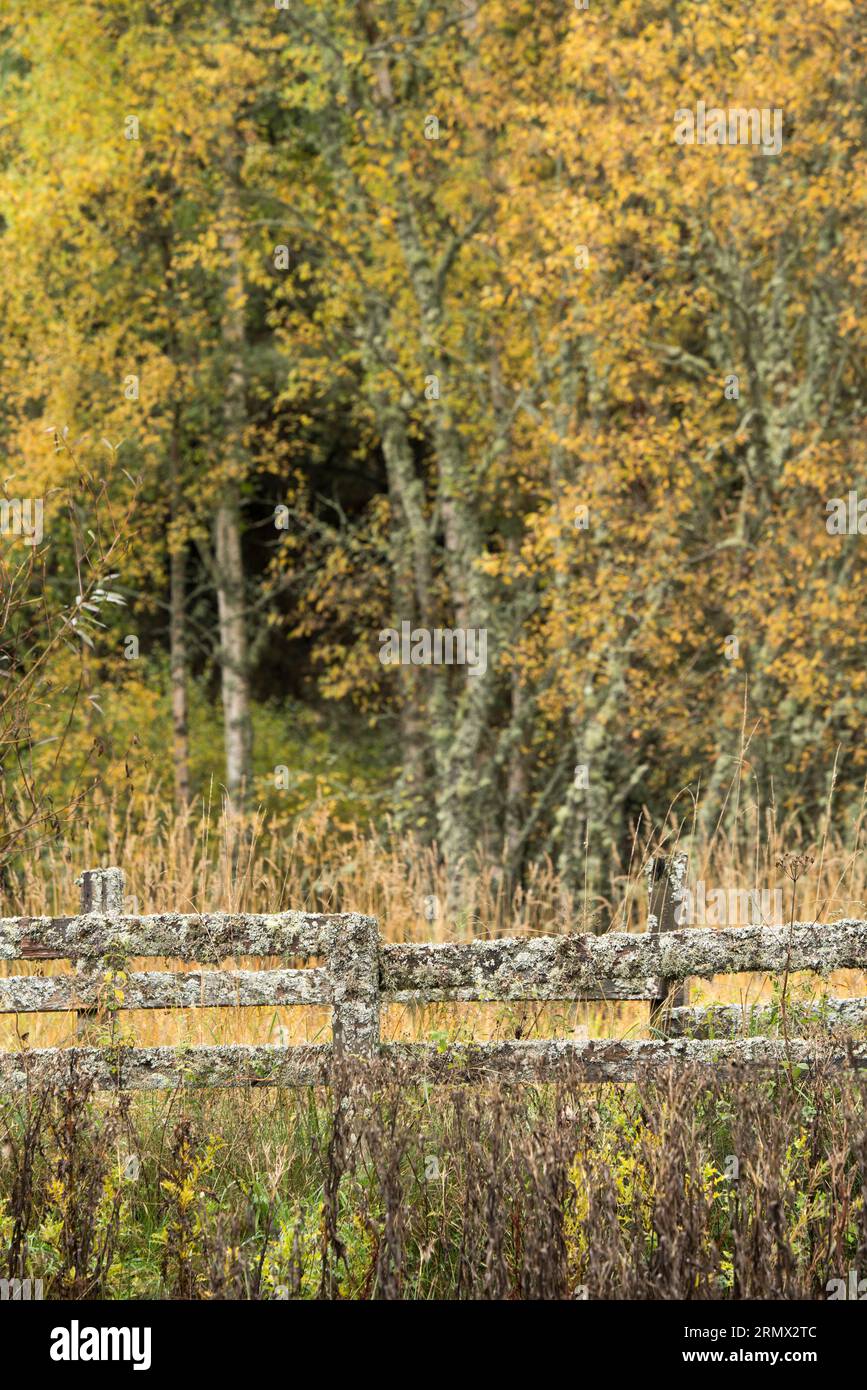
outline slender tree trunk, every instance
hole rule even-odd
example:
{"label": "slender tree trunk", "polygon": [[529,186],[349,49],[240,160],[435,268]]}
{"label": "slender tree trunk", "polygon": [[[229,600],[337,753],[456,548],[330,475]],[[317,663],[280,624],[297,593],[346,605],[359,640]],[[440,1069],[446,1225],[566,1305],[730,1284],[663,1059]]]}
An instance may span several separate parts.
{"label": "slender tree trunk", "polygon": [[171,553],[170,570],[170,670],[176,807],[180,810],[189,805],[190,795],[187,683],[186,618],[186,556],[184,548],[180,547]]}
{"label": "slender tree trunk", "polygon": [[182,506],[181,471],[182,409],[182,390],[181,346],[176,313],[176,288],[171,232],[166,231],[162,244],[164,279],[168,312],[168,353],[175,370],[174,398],[169,441],[169,537],[170,591],[169,607],[170,677],[173,741],[173,759],[176,810],[182,810],[189,804],[190,796],[187,681],[188,667],[186,623],[186,544],[172,530],[179,520]]}
{"label": "slender tree trunk", "polygon": [[489,581],[477,564],[485,548],[473,501],[465,493],[468,458],[452,409],[453,385],[448,358],[441,346],[444,336],[444,287],[435,276],[417,228],[414,210],[408,198],[400,211],[397,225],[410,279],[420,312],[420,336],[432,372],[439,380],[442,396],[431,403],[431,432],[438,477],[438,502],[443,531],[445,571],[454,621],[459,628],[486,630],[488,668],[484,675],[459,672],[453,684],[445,671],[432,672],[429,708],[436,771],[437,838],[449,871],[451,910],[462,904],[463,886],[482,833],[501,820],[493,758],[484,754],[499,685],[494,667],[496,643]]}
{"label": "slender tree trunk", "polygon": [[218,507],[214,527],[214,548],[218,575],[217,590],[220,638],[226,765],[226,788],[232,801],[242,803],[250,789],[251,777],[252,740],[247,669],[247,639],[239,509],[236,491],[226,492]]}
{"label": "slender tree trunk", "polygon": [[238,167],[234,161],[228,172],[223,208],[222,248],[227,269],[221,332],[228,366],[225,386],[223,472],[222,486],[214,521],[214,554],[216,571],[226,762],[226,789],[233,803],[243,804],[252,784],[252,729],[250,713],[247,622],[241,539],[240,486],[246,467],[245,427],[246,423],[244,354],[246,345],[245,298],[241,253],[242,245],[237,187]]}
{"label": "slender tree trunk", "polygon": [[[183,543],[175,541],[170,548],[170,674],[173,739],[173,754],[176,808],[181,811],[189,804],[190,794],[187,677],[188,664],[186,638],[186,550]],[[172,520],[177,519],[179,503],[180,422],[176,409],[172,428],[170,489]]]}
{"label": "slender tree trunk", "polygon": [[421,831],[425,839],[432,837],[434,828],[425,809],[429,801],[430,774],[427,731],[422,684],[426,673],[417,666],[402,664],[399,668],[400,690],[400,718],[401,772],[397,789],[398,818],[400,823]]}
{"label": "slender tree trunk", "polygon": [[514,667],[511,674],[511,745],[507,770],[504,825],[505,840],[503,859],[510,870],[513,883],[520,882],[522,857],[522,832],[525,824],[528,793],[526,756],[522,743],[526,694],[521,683],[520,672]]}
{"label": "slender tree trunk", "polygon": [[402,410],[390,403],[378,400],[377,409],[382,425],[382,443],[390,493],[397,511],[403,515],[405,527],[400,544],[411,549],[416,612],[421,622],[430,622],[433,616],[430,610],[432,586],[432,544],[428,520],[425,514],[425,492],[423,483],[417,472]]}
{"label": "slender tree trunk", "polygon": [[[377,406],[382,424],[382,442],[395,525],[395,534],[391,563],[393,598],[396,622],[430,623],[431,567],[431,542],[424,504],[424,486],[417,474],[411,446],[400,409],[380,399]],[[397,790],[400,821],[419,826],[420,816],[425,818],[420,827],[427,838],[434,830],[425,813],[431,770],[426,712],[427,672],[416,666],[402,665],[398,668],[400,683],[400,742],[402,766]]]}

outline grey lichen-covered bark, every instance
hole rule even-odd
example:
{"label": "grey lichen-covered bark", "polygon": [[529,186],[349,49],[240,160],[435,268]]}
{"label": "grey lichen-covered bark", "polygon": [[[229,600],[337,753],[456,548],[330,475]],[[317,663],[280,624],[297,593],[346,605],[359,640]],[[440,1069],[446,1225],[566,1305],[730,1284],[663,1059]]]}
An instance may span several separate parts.
{"label": "grey lichen-covered bark", "polygon": [[286,1047],[261,1046],[121,1047],[52,1048],[0,1053],[0,1090],[18,1090],[41,1083],[65,1084],[75,1080],[91,1080],[97,1089],[161,1090],[184,1086],[305,1086],[327,1083],[333,1048],[327,1044]]}
{"label": "grey lichen-covered bark", "polygon": [[[432,577],[432,542],[425,504],[425,486],[417,470],[405,410],[379,391],[374,394],[374,406],[380,425],[392,516],[390,547],[394,616],[395,624],[411,619],[413,628],[429,621],[431,611]],[[397,788],[397,816],[400,822],[417,826],[428,800],[426,791],[432,770],[427,703],[431,672],[415,665],[400,663],[394,672],[400,687],[400,740],[401,772]],[[370,331],[381,341],[386,329],[374,319]],[[433,824],[428,822],[428,836],[436,832]],[[367,352],[375,359],[372,343]]]}
{"label": "grey lichen-covered bark", "polygon": [[94,914],[67,918],[0,918],[0,960],[33,959],[71,959],[103,956],[110,950],[121,949],[128,957],[157,956],[207,963],[216,962],[238,955],[307,957],[327,954],[333,936],[351,928],[358,922],[373,923],[374,919],[361,917],[357,914],[314,914],[295,911],[272,914],[170,914],[112,917]]}
{"label": "grey lichen-covered bark", "polygon": [[[455,1044],[444,1049],[422,1044],[394,1044],[387,1050],[396,1062],[413,1061],[420,1075],[437,1082],[495,1080],[526,1083],[571,1079],[590,1082],[634,1081],[668,1070],[672,1065],[721,1068],[776,1068],[785,1064],[787,1056],[783,1040],[757,1038],[728,1041],[677,1039],[642,1041],[595,1040],[578,1042],[559,1040],[540,1042],[517,1041],[483,1044]],[[798,1040],[790,1043],[792,1064],[839,1069],[848,1066],[867,1067],[867,1043],[849,1049],[818,1046]]]}
{"label": "grey lichen-covered bark", "polygon": [[[109,1002],[111,1008],[134,1009],[157,1009],[315,1004],[328,1004],[332,999],[332,986],[323,968],[234,971],[228,970],[157,972],[131,972],[120,986],[121,999],[112,992]],[[16,976],[0,979],[0,1013],[51,1012],[98,1008],[101,1001],[101,985],[98,973],[85,971],[51,976]]]}
{"label": "grey lichen-covered bark", "polygon": [[[446,293],[450,269],[464,239],[458,234],[448,248],[434,248],[424,239],[423,224],[407,184],[403,183],[395,226],[418,311],[419,335],[429,370],[440,383],[441,396],[431,403],[430,430],[437,476],[437,506],[442,528],[444,572],[448,587],[448,602],[457,627],[486,630],[488,668],[484,676],[463,671],[458,695],[448,688],[440,672],[430,688],[429,712],[436,776],[435,795],[437,839],[449,869],[449,911],[459,908],[463,894],[461,885],[473,851],[484,829],[484,807],[489,805],[496,786],[491,761],[483,753],[499,688],[496,667],[497,629],[490,582],[481,564],[486,549],[476,506],[465,485],[469,471],[466,437],[461,427],[448,347],[449,313]],[[386,129],[395,115],[387,99],[381,110]]]}
{"label": "grey lichen-covered bark", "polygon": [[791,933],[757,926],[725,929],[684,929],[660,935],[613,933],[598,937],[587,935],[504,939],[466,943],[384,944],[381,949],[381,981],[384,994],[438,998],[460,991],[455,997],[487,999],[524,999],[595,997],[602,981],[615,990],[618,982],[638,986],[639,993],[620,997],[654,997],[645,993],[651,981],[744,972],[777,972],[785,969],[788,957],[791,971],[810,970],[822,973],[844,968],[864,968],[867,963],[867,921],[847,919],[832,925],[795,924]]}
{"label": "grey lichen-covered bark", "polygon": [[[835,1048],[794,1040],[788,1045],[777,1039],[753,1038],[734,1041],[671,1039],[652,1041],[566,1041],[454,1044],[443,1049],[431,1044],[393,1044],[379,1050],[379,1062],[419,1081],[459,1084],[498,1080],[509,1083],[543,1083],[562,1080],[581,1082],[632,1082],[662,1074],[673,1066],[737,1070],[744,1068],[775,1069],[785,1064],[834,1070],[867,1067],[867,1043]],[[59,1084],[86,1077],[99,1089],[165,1090],[181,1086],[239,1087],[328,1085],[340,1052],[327,1045],[300,1045],[292,1047],[244,1046],[43,1049],[0,1054],[0,1089],[9,1091],[47,1082]]]}
{"label": "grey lichen-covered bark", "polygon": [[[169,640],[170,644],[170,673],[174,777],[176,809],[183,810],[190,802],[190,768],[188,714],[188,670],[186,572],[187,559],[184,546],[175,541],[170,548]],[[173,503],[173,510],[177,511],[177,503]]]}
{"label": "grey lichen-covered bark", "polygon": [[76,882],[80,889],[80,910],[83,916],[96,913],[106,915],[121,915],[123,911],[124,885],[124,875],[122,870],[116,866],[103,869],[83,871]]}
{"label": "grey lichen-covered bark", "polygon": [[[669,855],[652,855],[645,865],[648,896],[648,933],[669,932],[677,928],[685,890],[688,858],[684,852],[675,852]],[[660,983],[660,992],[651,1004],[651,1025],[663,1032],[668,1031],[668,1020],[671,1009],[685,1006],[687,1001],[686,986],[682,981],[663,979]]]}
{"label": "grey lichen-covered bark", "polygon": [[224,159],[221,219],[221,246],[225,270],[221,330],[226,363],[223,403],[223,440],[220,487],[213,518],[213,559],[216,581],[226,769],[226,789],[232,802],[241,805],[251,792],[253,742],[249,684],[249,618],[246,606],[241,510],[242,488],[249,465],[245,435],[247,427],[246,388],[246,293],[242,262],[241,155],[237,147]]}
{"label": "grey lichen-covered bark", "polygon": [[[98,913],[110,916],[119,916],[123,912],[125,883],[123,871],[118,867],[107,867],[96,870],[85,870],[76,881],[80,889],[79,909],[82,914]],[[83,994],[90,995],[97,1001],[99,994],[99,973],[105,974],[101,957],[86,957],[79,962],[79,973]],[[88,1007],[82,1007],[77,1015],[76,1032],[78,1043],[85,1044],[96,1041],[94,1031],[97,1026],[99,1010],[98,1002]]]}
{"label": "grey lichen-covered bark", "polygon": [[252,728],[249,703],[248,644],[241,538],[240,502],[235,489],[227,484],[215,513],[213,529],[220,644],[219,649],[226,763],[226,789],[233,803],[242,803],[249,791],[252,775]]}
{"label": "grey lichen-covered bark", "polygon": [[379,934],[375,919],[347,914],[338,929],[332,932],[326,968],[333,999],[332,1029],[335,1047],[351,1054],[370,1054],[379,1046],[380,1036],[379,971]]}
{"label": "grey lichen-covered bark", "polygon": [[[672,1010],[669,1020],[669,1031],[672,1036],[721,1038],[738,1036],[753,1030],[765,1030],[780,1023],[779,1005],[758,1004],[744,1008],[736,1004],[713,1004],[707,1006]],[[789,1004],[790,1023],[795,1029],[804,1025],[819,1026],[830,1033],[841,1033],[867,1025],[867,998],[826,998],[803,1002],[797,1000]]]}

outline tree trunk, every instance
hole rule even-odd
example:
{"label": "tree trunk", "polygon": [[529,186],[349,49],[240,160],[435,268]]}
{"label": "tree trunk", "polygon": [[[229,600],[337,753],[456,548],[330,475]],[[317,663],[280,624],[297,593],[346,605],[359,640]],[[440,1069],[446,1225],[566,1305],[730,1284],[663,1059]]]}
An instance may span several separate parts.
{"label": "tree trunk", "polygon": [[[173,739],[173,754],[176,809],[181,810],[188,806],[190,798],[187,679],[188,665],[186,639],[186,550],[183,543],[176,541],[170,547],[170,674]],[[172,520],[177,520],[179,505],[180,421],[176,410],[172,428],[170,489]]]}
{"label": "tree trunk", "polygon": [[226,789],[232,802],[241,805],[249,794],[252,781],[252,731],[249,694],[248,640],[241,538],[240,485],[246,469],[245,344],[245,298],[241,257],[242,244],[237,186],[238,170],[234,161],[228,171],[223,210],[222,248],[227,269],[221,332],[227,359],[224,406],[224,438],[222,486],[214,521],[214,554],[216,569],[226,764]]}
{"label": "tree trunk", "polygon": [[[395,526],[391,561],[394,614],[399,629],[402,619],[425,624],[431,622],[432,561],[423,482],[418,476],[402,410],[382,397],[375,402],[382,429],[382,443]],[[432,771],[427,733],[426,698],[429,673],[413,665],[400,665],[400,743],[402,766],[397,792],[399,821],[408,825],[419,825],[427,839],[434,831],[426,812]]]}
{"label": "tree trunk", "polygon": [[173,759],[176,810],[183,810],[190,802],[187,678],[188,665],[186,637],[186,544],[175,532],[182,508],[181,470],[182,412],[182,353],[178,326],[175,272],[172,236],[167,229],[161,243],[168,318],[167,350],[175,372],[172,413],[168,452],[169,480],[169,525],[168,540],[170,575],[169,623],[171,703],[173,735]]}
{"label": "tree trunk", "polygon": [[526,695],[521,683],[520,671],[513,667],[511,674],[511,742],[506,780],[504,826],[504,845],[503,862],[508,866],[513,883],[520,883],[523,854],[523,829],[525,824],[528,789],[526,754],[522,746],[524,727]]}
{"label": "tree trunk", "polygon": [[417,228],[413,206],[407,197],[398,217],[397,228],[419,312],[421,341],[430,370],[439,380],[443,396],[431,403],[431,434],[437,471],[439,512],[442,524],[448,599],[457,627],[486,631],[488,669],[484,675],[457,673],[453,684],[445,671],[432,672],[429,708],[436,769],[437,838],[449,871],[451,910],[463,905],[463,885],[483,831],[501,817],[493,758],[484,756],[484,742],[489,733],[498,687],[495,665],[496,641],[489,581],[477,564],[485,548],[473,501],[465,493],[467,470],[466,450],[453,413],[454,386],[442,342],[445,335],[443,286],[435,275]]}
{"label": "tree trunk", "polygon": [[251,778],[252,739],[247,670],[247,641],[239,511],[236,492],[227,490],[217,509],[214,528],[214,547],[217,572],[217,589],[222,677],[221,681],[226,763],[226,789],[232,802],[242,804],[250,790]]}
{"label": "tree trunk", "polygon": [[171,553],[170,568],[170,669],[176,809],[181,810],[189,804],[190,794],[187,683],[186,618],[186,554],[182,547]]}

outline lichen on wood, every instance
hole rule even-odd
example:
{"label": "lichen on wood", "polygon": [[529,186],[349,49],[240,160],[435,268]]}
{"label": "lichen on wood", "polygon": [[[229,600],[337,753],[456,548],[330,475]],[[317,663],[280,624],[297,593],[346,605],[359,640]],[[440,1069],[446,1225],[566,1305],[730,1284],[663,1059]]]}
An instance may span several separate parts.
{"label": "lichen on wood", "polygon": [[[667,1039],[663,1040],[515,1041],[441,1046],[419,1043],[395,1043],[373,1050],[369,1059],[436,1084],[461,1084],[491,1081],[518,1084],[572,1081],[577,1083],[636,1082],[666,1073],[673,1066],[737,1073],[746,1070],[771,1070],[790,1065],[834,1070],[867,1068],[867,1043],[845,1047],[813,1043],[756,1037],[736,1040]],[[0,1053],[0,1087],[14,1091],[40,1083],[62,1084],[87,1079],[98,1089],[163,1090],[183,1086],[240,1087],[291,1087],[329,1084],[341,1050],[324,1044],[292,1046],[102,1047],[37,1049]]]}
{"label": "lichen on wood", "polygon": [[[736,1037],[752,1030],[764,1030],[781,1024],[779,1004],[757,1004],[745,1007],[738,1004],[710,1004],[706,1006],[672,1010],[669,1020],[669,1030],[672,1036],[699,1037]],[[844,1033],[867,1024],[867,998],[826,998],[808,1001],[794,1000],[788,1004],[790,1027],[799,1028],[804,1024],[822,1027],[828,1034]]]}
{"label": "lichen on wood", "polygon": [[332,938],[362,919],[356,914],[313,914],[293,911],[273,914],[161,914],[146,916],[107,916],[96,914],[74,917],[0,919],[0,959],[69,959],[101,957],[114,947],[122,948],[128,956],[157,956],[213,964],[239,955],[312,957],[327,954]]}
{"label": "lichen on wood", "polygon": [[386,1050],[396,1063],[412,1063],[417,1074],[436,1082],[498,1080],[521,1083],[572,1080],[580,1082],[630,1082],[665,1072],[673,1066],[736,1072],[742,1069],[774,1069],[787,1065],[840,1069],[850,1066],[867,1068],[867,1044],[855,1045],[850,1049],[792,1039],[788,1056],[784,1041],[759,1037],[732,1041],[677,1039],[620,1041],[616,1039],[517,1041],[477,1044],[453,1044],[443,1048],[430,1044],[393,1044]]}
{"label": "lichen on wood", "polygon": [[377,1049],[380,1039],[379,965],[380,951],[378,927],[375,919],[348,913],[342,920],[339,928],[332,932],[326,966],[333,999],[332,1033],[336,1047],[352,1053],[365,1054]]}
{"label": "lichen on wood", "polygon": [[[307,1004],[328,1004],[331,1000],[331,985],[323,968],[306,969],[177,971],[173,972],[129,972],[123,982],[117,1007],[125,1009],[159,1009]],[[91,969],[78,972],[46,976],[16,976],[0,978],[0,1013],[49,1012],[96,1008],[100,1005],[101,975]]]}
{"label": "lichen on wood", "polygon": [[329,1044],[289,1046],[243,1045],[172,1047],[87,1047],[34,1049],[17,1052],[0,1052],[0,1088],[17,1091],[29,1086],[47,1084],[63,1085],[86,1080],[99,1090],[164,1090],[184,1086],[235,1087],[278,1086],[287,1087],[326,1084],[333,1050]]}
{"label": "lichen on wood", "polygon": [[[35,1080],[61,1080],[76,1071],[100,1088],[161,1089],[182,1084],[216,1086],[325,1084],[336,1061],[351,1055],[412,1066],[433,1081],[549,1081],[565,1075],[588,1081],[629,1081],[677,1065],[744,1067],[867,1065],[867,1044],[791,1041],[762,1037],[732,1038],[744,1025],[744,1014],[730,1006],[672,1012],[669,1039],[521,1041],[452,1045],[443,1049],[425,1044],[380,1044],[381,1001],[472,1000],[659,999],[661,983],[719,974],[863,968],[867,962],[867,922],[850,918],[834,924],[798,923],[784,930],[762,927],[520,937],[468,942],[381,944],[376,920],[361,914],[163,914],[147,916],[90,913],[70,918],[0,919],[0,960],[69,958],[75,971],[51,976],[19,975],[0,980],[0,1013],[100,1009],[102,982],[123,980],[111,1008],[171,1008],[331,1003],[334,1046],[133,1048],[117,1045],[0,1053],[0,1087],[16,1088]],[[147,955],[214,964],[242,956],[324,957],[319,969],[131,971],[129,960]],[[867,1019],[867,1001],[828,1000],[817,1013],[832,1032]],[[85,900],[118,906],[123,882],[118,870],[92,871]],[[723,1037],[686,1036],[714,1031]]]}
{"label": "lichen on wood", "polygon": [[847,919],[830,925],[797,922],[791,930],[755,926],[717,929],[691,928],[659,934],[618,933],[482,940],[465,943],[416,943],[384,944],[381,950],[381,990],[387,996],[443,997],[446,991],[466,999],[547,999],[592,997],[603,981],[616,988],[618,982],[638,986],[643,998],[649,982],[657,978],[681,979],[731,973],[780,972],[786,968],[827,973],[832,970],[867,966],[867,921]]}

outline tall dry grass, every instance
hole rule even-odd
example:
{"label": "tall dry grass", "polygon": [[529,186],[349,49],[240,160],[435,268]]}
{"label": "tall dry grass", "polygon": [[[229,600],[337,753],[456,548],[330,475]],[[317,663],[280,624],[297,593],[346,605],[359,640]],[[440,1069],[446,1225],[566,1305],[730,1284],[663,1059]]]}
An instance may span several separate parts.
{"label": "tall dry grass", "polygon": [[683,849],[690,857],[690,880],[742,891],[791,887],[777,863],[785,853],[812,852],[814,865],[799,889],[798,916],[823,921],[867,913],[867,862],[864,850],[865,802],[847,835],[835,828],[831,795],[823,819],[809,840],[792,819],[778,824],[774,808],[733,797],[724,821],[707,834],[698,832],[695,804],[683,816],[674,802],[666,826],[654,833],[645,819],[636,826],[624,860],[615,866],[604,892],[591,896],[565,887],[547,855],[528,867],[520,884],[509,884],[497,863],[483,861],[460,883],[457,895],[436,849],[412,837],[360,827],[349,833],[334,826],[326,808],[315,809],[290,824],[274,813],[235,814],[211,797],[184,811],[174,813],[157,790],[128,800],[125,806],[107,798],[66,824],[63,840],[50,841],[6,872],[0,891],[2,915],[61,915],[75,910],[79,895],[74,880],[82,869],[114,864],[124,869],[131,911],[357,911],[377,916],[383,936],[390,940],[453,939],[509,933],[645,929],[646,899],[642,868],[650,849]]}

